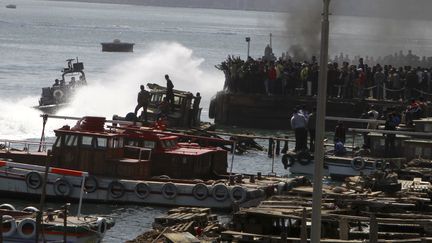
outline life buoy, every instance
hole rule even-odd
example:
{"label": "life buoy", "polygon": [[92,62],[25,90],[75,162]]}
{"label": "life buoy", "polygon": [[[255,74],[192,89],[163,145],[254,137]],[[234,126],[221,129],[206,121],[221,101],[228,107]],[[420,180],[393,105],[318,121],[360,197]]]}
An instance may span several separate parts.
{"label": "life buoy", "polygon": [[351,164],[351,165],[353,169],[358,171],[364,169],[365,165],[365,159],[364,159],[361,157],[356,157],[352,159]]}
{"label": "life buoy", "polygon": [[58,89],[57,89],[53,91],[53,96],[56,101],[59,101],[63,98],[64,94],[62,90]]}
{"label": "life buoy", "polygon": [[23,238],[28,239],[32,238],[35,236],[36,232],[36,222],[35,220],[30,218],[26,218],[20,222],[19,223],[17,227],[18,234]]}
{"label": "life buoy", "polygon": [[15,207],[13,205],[9,204],[1,204],[0,207],[0,209],[14,211],[16,211]]}
{"label": "life buoy", "polygon": [[58,178],[54,183],[53,185],[54,193],[59,196],[66,197],[70,196],[73,190],[71,183],[64,178]]}
{"label": "life buoy", "polygon": [[3,231],[2,233],[3,237],[7,237],[12,236],[15,232],[17,228],[17,224],[15,218],[9,215],[2,215],[2,220],[3,226],[2,224]]}
{"label": "life buoy", "polygon": [[84,189],[87,193],[92,193],[96,191],[99,187],[99,184],[97,178],[93,176],[89,176],[85,178]]}
{"label": "life buoy", "polygon": [[25,208],[21,211],[32,213],[34,213],[39,212],[39,208],[38,210],[37,208],[32,206],[29,206]]}
{"label": "life buoy", "polygon": [[211,99],[209,107],[209,118],[213,119],[215,118],[216,110],[216,99],[215,97]]}
{"label": "life buoy", "polygon": [[161,190],[163,196],[167,199],[173,199],[177,196],[178,192],[176,185],[173,183],[169,182],[169,183],[164,184]]}
{"label": "life buoy", "polygon": [[287,169],[287,168],[292,166],[295,162],[295,157],[293,155],[289,154],[284,154],[282,157],[282,164],[283,164],[285,169]]}
{"label": "life buoy", "polygon": [[125,193],[125,187],[121,182],[117,181],[113,181],[109,184],[108,188],[108,192],[111,198],[117,199],[122,197]]}
{"label": "life buoy", "polygon": [[223,184],[217,184],[213,187],[212,192],[212,196],[215,200],[220,201],[225,201],[229,196],[229,191],[227,187]]}
{"label": "life buoy", "polygon": [[104,237],[107,230],[107,223],[105,218],[98,217],[96,222],[97,226],[97,232],[98,232],[100,237],[102,238]]}
{"label": "life buoy", "polygon": [[311,163],[312,159],[312,157],[310,153],[306,151],[301,151],[301,152],[297,154],[297,161],[302,165],[307,165]]}
{"label": "life buoy", "polygon": [[135,193],[138,198],[143,199],[147,198],[150,194],[151,193],[151,189],[149,185],[146,183],[141,182],[137,184],[136,183],[135,190],[134,188]]}
{"label": "life buoy", "polygon": [[239,186],[234,186],[231,190],[231,191],[230,195],[232,200],[236,203],[241,203],[245,201],[247,197],[247,193],[245,189],[243,187]]}
{"label": "life buoy", "polygon": [[203,200],[207,198],[209,193],[208,186],[203,183],[199,183],[195,185],[192,190],[192,193],[195,198],[199,200]]}
{"label": "life buoy", "polygon": [[381,171],[385,169],[386,167],[386,163],[382,160],[377,160],[374,162],[374,166],[375,170]]}
{"label": "life buoy", "polygon": [[40,174],[40,173],[32,171],[27,174],[25,179],[27,187],[31,188],[32,189],[37,189],[41,187],[42,185],[42,177]]}

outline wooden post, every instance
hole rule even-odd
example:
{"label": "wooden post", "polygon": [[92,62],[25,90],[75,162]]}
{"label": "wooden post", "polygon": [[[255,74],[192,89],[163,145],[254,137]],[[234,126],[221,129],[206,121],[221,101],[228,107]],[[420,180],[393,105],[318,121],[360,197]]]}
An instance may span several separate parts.
{"label": "wooden post", "polygon": [[345,218],[340,218],[339,223],[339,236],[340,240],[349,240],[349,224],[347,219]]}
{"label": "wooden post", "polygon": [[370,216],[370,243],[378,243],[378,224],[375,213]]}
{"label": "wooden post", "polygon": [[302,243],[306,243],[308,242],[307,237],[307,221],[306,208],[303,208],[302,218],[301,229],[300,242]]}
{"label": "wooden post", "polygon": [[66,243],[67,243],[67,216],[69,203],[66,203],[64,206],[64,216],[63,220],[64,218],[63,225],[64,229],[62,230],[64,230],[63,237],[63,242]]}
{"label": "wooden post", "polygon": [[276,155],[280,155],[280,140],[276,140],[276,153],[275,151]]}

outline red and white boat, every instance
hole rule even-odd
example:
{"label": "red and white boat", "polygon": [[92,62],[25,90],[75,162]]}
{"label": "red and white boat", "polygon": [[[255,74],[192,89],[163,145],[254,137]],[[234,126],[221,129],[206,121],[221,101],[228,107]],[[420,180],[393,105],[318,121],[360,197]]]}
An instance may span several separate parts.
{"label": "red and white boat", "polygon": [[[80,194],[78,189],[84,181],[86,193],[83,198],[84,201],[147,204],[156,204],[170,206],[202,206],[229,210],[234,205],[247,206],[256,204],[269,195],[280,192],[290,187],[289,183],[297,183],[303,179],[268,177],[257,175],[239,175],[233,176],[228,173],[227,151],[216,147],[202,147],[193,143],[177,143],[179,136],[150,128],[130,126],[114,126],[105,127],[105,118],[95,117],[84,117],[73,127],[65,126],[55,131],[56,139],[52,147],[52,155],[48,156],[46,152],[32,152],[31,149],[19,150],[11,149],[11,143],[6,143],[4,149],[0,150],[0,156],[5,162],[0,163],[0,191],[9,195],[21,195],[25,196],[40,195],[43,179],[42,172],[47,159],[51,166],[71,170],[87,171],[90,175],[85,177],[72,173],[70,175],[50,173],[48,177],[46,196],[53,198],[67,198],[78,199]],[[17,168],[9,163],[35,165],[40,167]]]}

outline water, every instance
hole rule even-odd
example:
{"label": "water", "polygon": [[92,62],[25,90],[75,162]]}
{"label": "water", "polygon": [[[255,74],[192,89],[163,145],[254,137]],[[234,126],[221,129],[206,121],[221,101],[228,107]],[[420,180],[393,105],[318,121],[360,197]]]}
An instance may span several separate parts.
{"label": "water", "polygon": [[[41,113],[31,107],[37,105],[41,88],[52,85],[55,78],[59,78],[66,59],[78,57],[84,64],[89,86],[79,92],[69,108],[62,110],[59,114],[71,116],[94,115],[110,117],[114,114],[124,115],[135,107],[135,100],[140,84],[152,82],[164,85],[164,74],[170,74],[176,89],[202,93],[203,120],[207,120],[209,99],[223,86],[224,75],[213,67],[224,60],[228,54],[245,57],[247,50],[246,37],[251,37],[251,57],[263,56],[265,46],[269,40],[269,32],[273,34],[273,49],[277,56],[288,49],[290,44],[296,44],[299,34],[294,27],[301,24],[301,20],[286,24],[287,14],[265,12],[172,8],[33,0],[12,0],[18,9],[5,8],[11,1],[0,0],[0,138],[16,139],[27,138],[39,138],[42,126]],[[432,23],[424,21],[382,20],[384,19],[332,16],[330,53],[335,54],[341,51],[352,54],[382,55],[410,49],[422,55],[431,55],[432,33],[427,27]],[[83,209],[84,213],[111,215],[117,219],[117,226],[107,233],[105,242],[121,242],[134,237],[150,228],[154,216],[166,212],[167,208],[123,205],[108,205],[86,204]],[[234,158],[233,172],[254,173],[260,170],[264,174],[271,172],[273,161],[263,152],[251,152]],[[114,40],[136,43],[133,53],[102,53],[100,43]],[[70,122],[49,120],[47,126],[48,135],[53,136],[52,130]],[[1,198],[0,203],[11,202],[21,208],[34,202]],[[280,162],[280,158],[275,158],[273,171],[280,175],[287,174]],[[254,133],[274,135],[274,132],[254,130]],[[267,146],[267,140],[258,140],[263,146]],[[287,131],[278,131],[279,136],[285,135]],[[250,132],[244,129],[233,129],[239,132]],[[56,208],[60,204],[49,204]]]}

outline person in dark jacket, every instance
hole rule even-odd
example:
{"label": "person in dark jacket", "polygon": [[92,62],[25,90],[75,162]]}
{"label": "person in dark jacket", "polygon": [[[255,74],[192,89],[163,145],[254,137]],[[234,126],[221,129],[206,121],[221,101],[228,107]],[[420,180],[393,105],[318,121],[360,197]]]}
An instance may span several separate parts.
{"label": "person in dark jacket", "polygon": [[309,133],[309,144],[310,144],[309,148],[311,152],[314,152],[314,145],[316,129],[316,109],[315,107],[311,110],[313,111],[309,114],[308,121],[307,125]]}
{"label": "person in dark jacket", "polygon": [[137,113],[140,108],[143,108],[142,115],[145,121],[147,122],[148,120],[147,114],[147,110],[150,99],[150,93],[146,90],[144,85],[141,85],[140,87],[140,91],[138,94],[137,99],[137,103],[138,103],[135,109],[135,116],[137,116]]}
{"label": "person in dark jacket", "polygon": [[166,89],[166,94],[167,100],[170,105],[172,110],[174,110],[174,94],[173,90],[174,86],[171,80],[170,79],[168,73],[167,75],[166,73],[165,78],[167,82]]}

